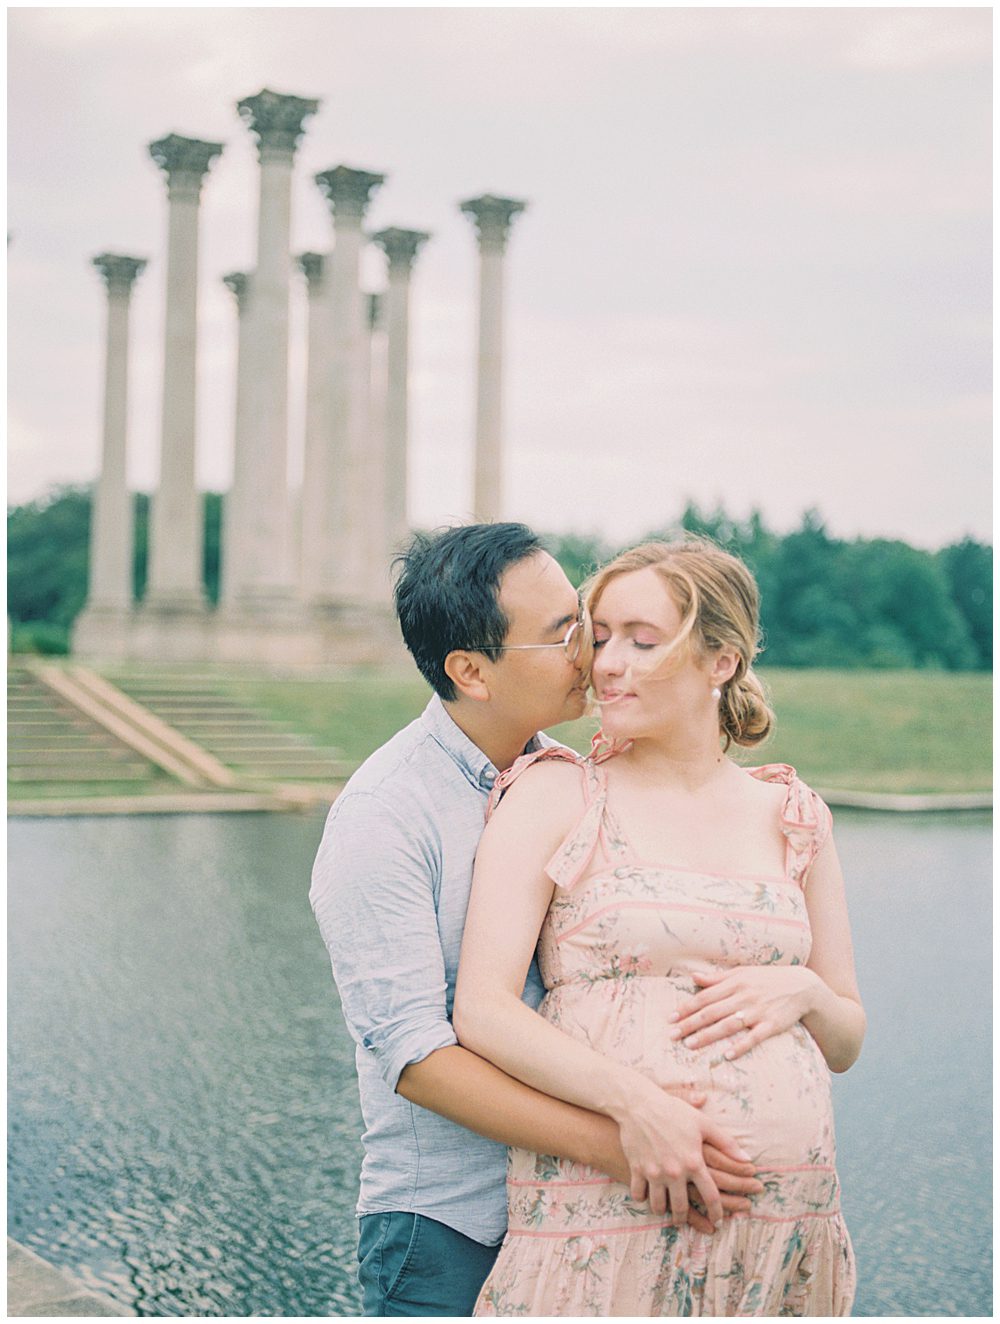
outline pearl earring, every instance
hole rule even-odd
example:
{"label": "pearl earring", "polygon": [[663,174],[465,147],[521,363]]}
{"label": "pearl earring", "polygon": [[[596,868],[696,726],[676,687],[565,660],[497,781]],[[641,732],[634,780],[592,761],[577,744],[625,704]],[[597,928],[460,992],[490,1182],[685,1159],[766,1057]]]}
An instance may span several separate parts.
{"label": "pearl earring", "polygon": [[711,692],[711,697],[716,701],[720,701],[722,696],[721,691],[718,687],[714,687]]}

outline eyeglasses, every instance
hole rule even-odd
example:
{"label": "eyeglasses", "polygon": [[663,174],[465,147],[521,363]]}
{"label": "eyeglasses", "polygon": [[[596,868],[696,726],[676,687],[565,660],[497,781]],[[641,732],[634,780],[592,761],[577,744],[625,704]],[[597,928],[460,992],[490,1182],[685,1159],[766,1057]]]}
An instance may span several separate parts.
{"label": "eyeglasses", "polygon": [[584,612],[570,624],[563,639],[556,643],[512,645],[467,645],[468,651],[514,651],[562,648],[571,664],[576,665],[584,655],[592,644],[589,618]]}

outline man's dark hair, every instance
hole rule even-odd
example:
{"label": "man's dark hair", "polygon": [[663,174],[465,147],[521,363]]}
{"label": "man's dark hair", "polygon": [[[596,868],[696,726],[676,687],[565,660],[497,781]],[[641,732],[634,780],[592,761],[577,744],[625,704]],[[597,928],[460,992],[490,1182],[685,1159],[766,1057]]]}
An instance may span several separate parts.
{"label": "man's dark hair", "polygon": [[444,701],[456,699],[455,686],[443,668],[448,653],[475,645],[495,662],[511,624],[499,604],[500,581],[507,568],[543,550],[539,537],[521,523],[496,523],[460,526],[417,535],[393,564],[400,569],[394,590],[396,611],[405,643],[423,676]]}

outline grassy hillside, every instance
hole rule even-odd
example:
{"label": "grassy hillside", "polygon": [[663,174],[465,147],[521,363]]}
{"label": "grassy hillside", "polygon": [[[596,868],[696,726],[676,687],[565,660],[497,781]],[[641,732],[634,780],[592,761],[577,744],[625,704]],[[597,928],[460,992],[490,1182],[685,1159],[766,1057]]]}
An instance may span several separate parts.
{"label": "grassy hillside", "polygon": [[[770,669],[762,672],[778,716],[777,730],[765,745],[740,757],[751,763],[778,761],[793,763],[806,779],[825,787],[902,792],[969,791],[991,788],[991,678],[986,674],[921,671],[843,671]],[[421,711],[429,692],[418,678],[353,675],[335,680],[226,679],[230,692],[258,706],[277,719],[312,735],[320,743],[339,747],[349,761],[358,761]],[[584,718],[552,733],[575,747],[586,750],[596,724]]]}

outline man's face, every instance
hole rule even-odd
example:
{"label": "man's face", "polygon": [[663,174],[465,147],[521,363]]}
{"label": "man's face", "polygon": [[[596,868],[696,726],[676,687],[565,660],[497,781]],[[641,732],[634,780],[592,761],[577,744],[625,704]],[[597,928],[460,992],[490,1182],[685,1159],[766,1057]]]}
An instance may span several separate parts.
{"label": "man's face", "polygon": [[[561,646],[542,648],[508,648],[490,668],[491,704],[513,725],[534,731],[582,716],[585,706],[590,657],[584,653],[575,665]],[[509,567],[500,584],[499,603],[510,623],[505,645],[559,644],[580,613],[578,596],[559,565],[548,553],[540,552]]]}

